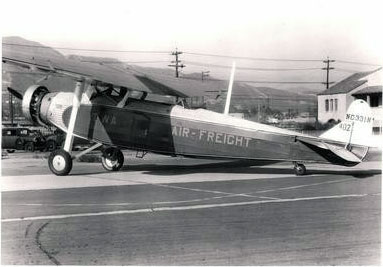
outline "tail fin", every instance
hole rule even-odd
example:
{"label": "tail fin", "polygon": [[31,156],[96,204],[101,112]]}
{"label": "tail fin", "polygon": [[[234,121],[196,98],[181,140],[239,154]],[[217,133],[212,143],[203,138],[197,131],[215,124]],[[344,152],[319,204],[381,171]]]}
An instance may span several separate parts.
{"label": "tail fin", "polygon": [[351,145],[356,145],[370,147],[374,147],[379,144],[374,143],[372,136],[373,117],[369,105],[363,100],[358,99],[353,102],[348,109],[345,117],[343,121],[321,135],[320,138],[326,139],[334,141],[341,142],[346,144],[346,146]]}

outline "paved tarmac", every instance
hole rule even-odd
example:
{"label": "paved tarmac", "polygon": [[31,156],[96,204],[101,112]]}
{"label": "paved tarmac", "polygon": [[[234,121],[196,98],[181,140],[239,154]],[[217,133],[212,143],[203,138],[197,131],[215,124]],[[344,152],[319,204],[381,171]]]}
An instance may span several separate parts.
{"label": "paved tarmac", "polygon": [[71,176],[59,177],[50,174],[46,161],[41,154],[15,153],[2,160],[2,209],[1,264],[68,265],[380,265],[381,221],[381,158],[350,168],[327,165],[307,164],[309,175],[297,177],[293,174],[292,164],[284,163],[271,164],[264,162],[251,167],[249,162],[207,161],[149,155],[143,159],[134,159],[130,153],[125,153],[127,166],[119,173],[105,172],[99,163],[75,163]]}

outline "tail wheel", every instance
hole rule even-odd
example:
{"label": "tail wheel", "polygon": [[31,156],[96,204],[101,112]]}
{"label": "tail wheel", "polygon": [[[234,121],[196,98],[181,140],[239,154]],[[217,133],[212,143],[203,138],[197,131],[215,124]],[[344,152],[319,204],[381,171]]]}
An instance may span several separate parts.
{"label": "tail wheel", "polygon": [[34,152],[35,148],[34,143],[32,142],[27,142],[25,145],[25,151],[32,152]]}
{"label": "tail wheel", "polygon": [[124,161],[124,156],[120,149],[110,147],[106,149],[105,149],[101,158],[103,167],[107,170],[110,171],[116,171],[120,170],[123,165]]}
{"label": "tail wheel", "polygon": [[70,154],[66,151],[62,149],[60,149],[52,152],[51,153],[48,160],[49,169],[56,175],[61,176],[68,175],[72,168],[72,159]]}
{"label": "tail wheel", "polygon": [[298,176],[301,176],[306,174],[306,168],[303,164],[297,163],[296,163],[294,167],[295,174]]}

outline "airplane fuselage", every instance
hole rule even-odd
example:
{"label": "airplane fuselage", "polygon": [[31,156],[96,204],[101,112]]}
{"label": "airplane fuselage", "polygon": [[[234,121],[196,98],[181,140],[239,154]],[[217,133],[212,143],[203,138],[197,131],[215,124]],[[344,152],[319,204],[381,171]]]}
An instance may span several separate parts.
{"label": "airplane fuselage", "polygon": [[[98,102],[97,99],[93,101],[82,101],[74,129],[74,134],[79,137],[108,145],[132,149],[172,155],[180,155],[194,157],[213,158],[251,159],[316,162],[329,162],[326,159],[301,142],[297,141],[296,136],[303,136],[298,133],[213,112],[202,109],[195,110],[183,108],[182,106],[130,99],[124,107],[118,108],[114,103],[107,103],[103,100]],[[71,101],[74,96],[70,93],[59,93],[50,99],[49,103],[42,104],[46,108],[41,110],[41,118],[66,132],[71,112]]]}

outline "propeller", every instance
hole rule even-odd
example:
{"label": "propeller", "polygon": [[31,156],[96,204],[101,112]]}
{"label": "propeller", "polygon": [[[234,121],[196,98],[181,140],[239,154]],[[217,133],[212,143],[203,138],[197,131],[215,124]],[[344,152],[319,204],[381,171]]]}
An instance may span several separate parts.
{"label": "propeller", "polygon": [[17,90],[10,88],[12,87],[7,87],[7,89],[12,95],[21,100],[23,99],[23,95],[19,92]]}

